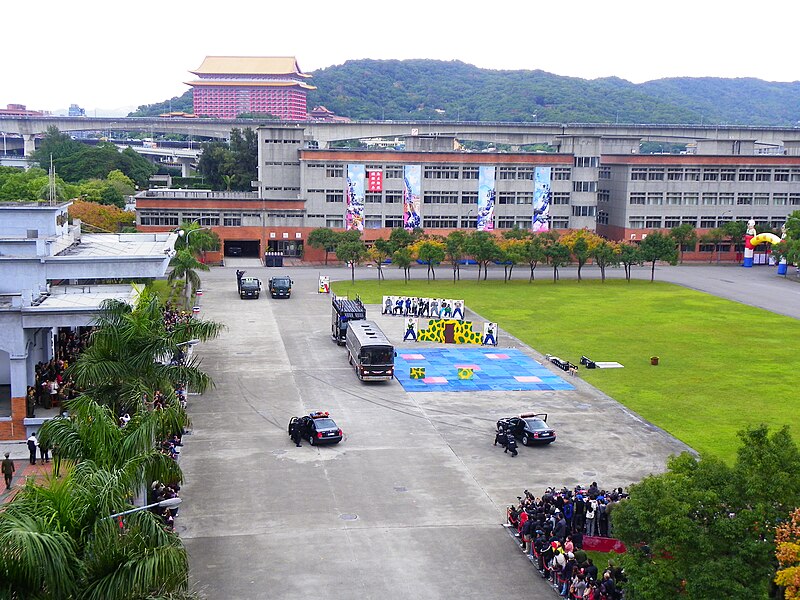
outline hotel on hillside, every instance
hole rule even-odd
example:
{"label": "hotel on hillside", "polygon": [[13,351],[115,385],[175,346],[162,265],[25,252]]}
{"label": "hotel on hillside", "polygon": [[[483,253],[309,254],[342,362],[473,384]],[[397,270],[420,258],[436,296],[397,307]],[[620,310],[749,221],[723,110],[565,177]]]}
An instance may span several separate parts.
{"label": "hotel on hillside", "polygon": [[306,91],[316,89],[306,81],[312,76],[302,73],[294,57],[246,57],[208,56],[197,70],[191,72],[199,78],[186,83],[193,88],[193,109],[195,115],[219,118],[232,119],[243,113],[271,114],[283,120],[304,121],[308,119]]}

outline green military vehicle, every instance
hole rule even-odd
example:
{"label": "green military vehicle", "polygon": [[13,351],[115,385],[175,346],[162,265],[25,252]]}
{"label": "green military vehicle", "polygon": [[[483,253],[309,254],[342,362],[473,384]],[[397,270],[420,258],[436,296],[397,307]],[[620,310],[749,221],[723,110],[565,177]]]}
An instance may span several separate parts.
{"label": "green military vehicle", "polygon": [[285,275],[280,275],[269,278],[268,287],[272,298],[290,298],[292,286],[293,282],[289,276]]}
{"label": "green military vehicle", "polygon": [[261,286],[261,280],[254,277],[243,277],[240,282],[239,289],[239,294],[241,299],[252,298],[258,299],[260,294]]}

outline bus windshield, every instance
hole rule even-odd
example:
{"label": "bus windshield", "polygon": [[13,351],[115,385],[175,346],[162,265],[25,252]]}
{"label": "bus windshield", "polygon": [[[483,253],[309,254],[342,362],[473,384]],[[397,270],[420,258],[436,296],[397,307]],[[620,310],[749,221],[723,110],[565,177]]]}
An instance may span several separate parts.
{"label": "bus windshield", "polygon": [[362,348],[361,353],[361,361],[363,365],[384,365],[393,363],[393,352],[391,348],[381,347],[374,347],[370,348]]}

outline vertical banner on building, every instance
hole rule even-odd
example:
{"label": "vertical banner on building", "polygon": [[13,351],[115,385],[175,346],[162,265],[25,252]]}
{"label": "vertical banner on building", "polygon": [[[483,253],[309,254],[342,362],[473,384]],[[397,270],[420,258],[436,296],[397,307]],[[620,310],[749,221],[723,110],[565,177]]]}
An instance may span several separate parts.
{"label": "vertical banner on building", "polygon": [[493,220],[495,197],[495,166],[479,166],[479,173],[478,182],[477,231],[491,231],[494,229]]}
{"label": "vertical banner on building", "polygon": [[533,232],[543,232],[549,230],[549,213],[552,196],[551,187],[551,167],[536,167],[534,173],[534,194],[532,224],[531,228]]}
{"label": "vertical banner on building", "polygon": [[363,231],[364,227],[365,176],[366,177],[365,164],[348,164],[347,171],[346,208],[345,226],[346,230],[354,230]]}
{"label": "vertical banner on building", "polygon": [[421,165],[404,165],[404,172],[403,198],[404,204],[404,228],[410,231],[421,226],[420,207],[420,199]]}

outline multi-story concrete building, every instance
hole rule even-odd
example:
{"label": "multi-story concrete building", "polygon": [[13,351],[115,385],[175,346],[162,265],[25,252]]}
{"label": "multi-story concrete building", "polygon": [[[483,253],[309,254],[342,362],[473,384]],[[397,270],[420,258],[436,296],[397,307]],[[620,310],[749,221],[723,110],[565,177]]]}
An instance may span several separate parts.
{"label": "multi-story concrete building", "polygon": [[[547,217],[550,229],[589,229],[614,240],[639,241],[650,232],[691,222],[700,232],[720,226],[726,221],[755,219],[761,225],[779,226],[791,211],[800,209],[800,154],[792,144],[768,154],[759,152],[753,142],[699,140],[689,155],[639,155],[640,139],[631,137],[580,136],[556,135],[552,141],[556,152],[467,152],[458,150],[453,136],[406,136],[405,150],[322,149],[298,127],[273,126],[259,128],[259,191],[250,193],[167,190],[150,190],[137,195],[138,224],[146,231],[174,227],[185,221],[197,221],[216,230],[226,247],[235,246],[247,255],[260,256],[266,251],[278,251],[316,261],[322,254],[302,247],[309,231],[317,227],[346,228],[348,167],[358,165],[381,180],[380,188],[363,192],[363,223],[365,241],[388,236],[391,229],[404,226],[403,191],[405,166],[418,165],[421,174],[419,196],[421,225],[426,232],[445,235],[456,229],[474,230],[477,226],[479,199],[479,174],[485,166],[493,169],[494,200],[493,229],[530,228],[534,214],[535,172],[547,169],[550,201]],[[699,247],[699,253],[687,253],[685,258],[708,258],[715,249],[726,261],[735,257],[729,243],[718,248]]]}
{"label": "multi-story concrete building", "polygon": [[316,89],[306,82],[311,76],[301,71],[294,57],[242,57],[208,56],[197,70],[192,72],[199,78],[186,83],[193,87],[193,105],[195,115],[222,118],[234,118],[243,113],[271,114],[283,120],[303,121],[308,118],[306,91]]}
{"label": "multi-story concrete building", "polygon": [[[46,417],[27,418],[25,402],[27,387],[35,384],[34,366],[53,357],[55,336],[59,328],[76,328],[92,325],[104,300],[112,298],[132,302],[138,294],[137,287],[119,281],[163,277],[171,257],[177,233],[115,234],[82,234],[80,224],[68,223],[68,202],[52,205],[29,203],[0,203],[0,439],[26,439],[28,429],[37,428]],[[114,285],[104,284],[109,280],[115,281]]]}

